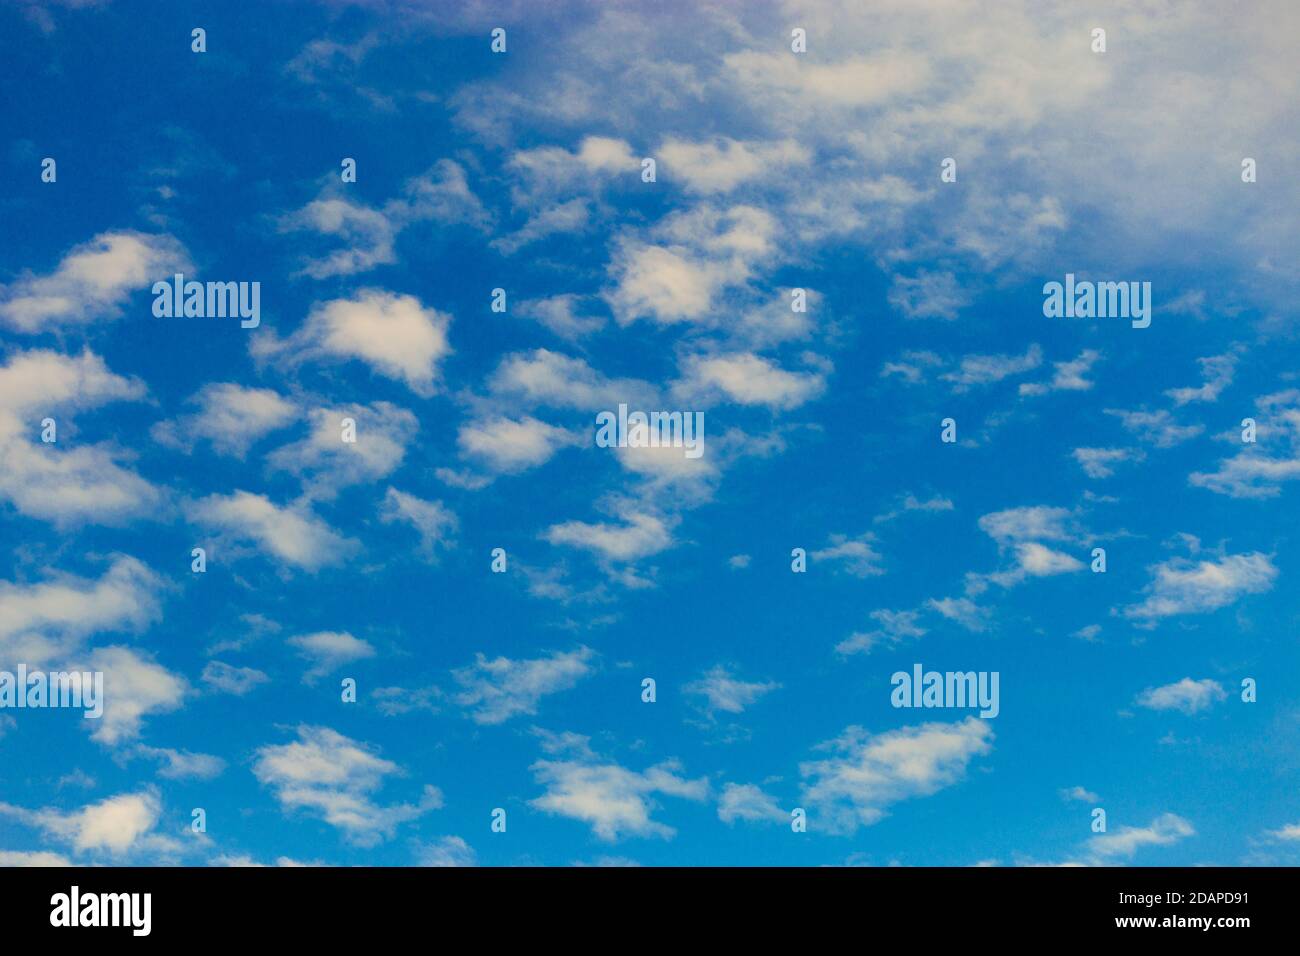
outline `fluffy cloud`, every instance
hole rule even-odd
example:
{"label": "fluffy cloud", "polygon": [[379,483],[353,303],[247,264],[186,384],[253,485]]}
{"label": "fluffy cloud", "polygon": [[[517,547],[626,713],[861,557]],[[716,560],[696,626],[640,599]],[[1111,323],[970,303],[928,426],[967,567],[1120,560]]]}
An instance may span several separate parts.
{"label": "fluffy cloud", "polygon": [[619,563],[633,562],[668,549],[673,543],[670,524],[667,519],[639,509],[633,504],[624,504],[618,508],[618,517],[622,519],[623,524],[597,523],[570,521],[550,526],[542,534],[542,539],[554,545],[566,545],[591,552],[604,561]]}
{"label": "fluffy cloud", "polygon": [[327,192],[299,209],[279,219],[281,232],[316,235],[343,244],[327,254],[307,260],[300,273],[318,279],[358,274],[397,261],[395,242],[401,232],[415,223],[433,221],[443,225],[462,223],[478,228],[486,227],[489,218],[481,203],[471,190],[464,169],[458,163],[444,158],[422,175],[404,183],[403,196],[394,198],[378,210],[337,195],[338,185],[332,183]]}
{"label": "fluffy cloud", "polygon": [[86,637],[102,631],[141,631],[162,616],[157,594],[163,589],[162,579],[137,559],[117,554],[99,579],[88,579],[62,573],[53,573],[43,582],[32,584],[0,583],[0,653],[36,665],[75,651]]}
{"label": "fluffy cloud", "polygon": [[708,356],[690,356],[684,360],[681,379],[673,384],[674,391],[688,401],[710,405],[720,398],[744,405],[761,405],[776,409],[793,409],[820,395],[825,389],[825,377],[819,372],[790,372],[753,353],[733,353]]}
{"label": "fluffy cloud", "polygon": [[373,749],[325,727],[299,725],[296,741],[280,745],[269,744],[257,749],[253,772],[261,784],[270,787],[285,811],[304,811],[340,830],[346,839],[360,846],[372,846],[393,835],[397,827],[442,806],[442,795],[436,787],[426,785],[417,804],[377,805],[372,795],[384,786],[388,778],[402,774],[397,764],[380,757]]}
{"label": "fluffy cloud", "polygon": [[1209,708],[1216,702],[1226,699],[1227,693],[1219,682],[1207,678],[1197,681],[1188,677],[1174,683],[1144,690],[1136,699],[1137,705],[1151,710],[1175,710],[1190,715]]}
{"label": "fluffy cloud", "polygon": [[471,867],[477,865],[477,856],[475,852],[464,839],[454,836],[441,837],[436,843],[420,846],[417,853],[418,865],[428,867]]}
{"label": "fluffy cloud", "polygon": [[1175,558],[1151,567],[1152,579],[1146,589],[1147,597],[1141,603],[1124,608],[1122,614],[1131,619],[1152,622],[1165,617],[1196,613],[1208,613],[1233,603],[1245,595],[1264,593],[1272,589],[1279,572],[1268,556],[1260,553],[1225,555],[1220,560]]}
{"label": "fluffy cloud", "polygon": [[1038,367],[1042,361],[1042,351],[1040,346],[1031,343],[1023,356],[1005,355],[972,355],[962,358],[958,369],[942,376],[946,380],[953,382],[955,391],[961,392],[976,386],[991,384],[1013,376],[1023,374]]}
{"label": "fluffy cloud", "polygon": [[171,712],[181,707],[190,691],[190,686],[184,677],[169,671],[146,654],[124,646],[112,646],[94,649],[84,664],[74,664],[71,669],[104,673],[104,713],[98,720],[89,721],[91,737],[106,746],[114,746],[134,740],[139,736],[144,719],[153,714]]}
{"label": "fluffy cloud", "polygon": [[628,234],[620,239],[610,269],[615,284],[605,294],[618,322],[624,326],[644,317],[661,324],[691,322],[711,325],[719,321],[713,312],[718,299],[725,291],[744,287],[754,275],[758,262],[771,254],[778,226],[770,212],[744,204],[720,210],[708,205],[671,214],[654,227],[645,239]]}
{"label": "fluffy cloud", "polygon": [[747,143],[724,137],[718,137],[711,141],[693,142],[671,137],[661,144],[656,154],[661,161],[664,178],[669,181],[681,181],[690,193],[715,194],[727,193],[746,183],[783,173],[789,167],[807,165],[811,157],[810,151],[799,142],[792,140],[770,143]]}
{"label": "fluffy cloud", "polygon": [[304,682],[311,684],[335,671],[344,665],[376,656],[375,648],[367,642],[345,632],[321,631],[289,638],[286,643],[298,649],[300,655],[312,665],[304,675]]}
{"label": "fluffy cloud", "polygon": [[460,428],[457,441],[463,455],[495,473],[515,474],[543,464],[562,448],[586,444],[587,440],[585,436],[551,425],[529,416],[516,419],[502,416],[471,421]]}
{"label": "fluffy cloud", "polygon": [[1088,846],[1089,851],[1104,860],[1109,861],[1115,858],[1132,858],[1140,848],[1147,846],[1168,846],[1195,834],[1195,830],[1188,821],[1172,813],[1166,813],[1155,819],[1146,827],[1123,826],[1114,831],[1091,837]]}
{"label": "fluffy cloud", "polygon": [[155,789],[145,789],[140,791],[120,794],[71,812],[66,812],[51,808],[29,810],[0,802],[0,815],[8,816],[42,831],[54,839],[66,844],[77,853],[92,853],[105,852],[115,857],[141,850],[173,850],[178,846],[177,841],[154,832],[162,813],[161,801]]}
{"label": "fluffy cloud", "polygon": [[1133,449],[1111,448],[1090,448],[1083,447],[1074,449],[1073,456],[1088,477],[1098,479],[1111,477],[1114,473],[1114,465],[1125,462],[1140,461],[1144,457],[1141,452]]}
{"label": "fluffy cloud", "polygon": [[1300,479],[1300,389],[1291,389],[1257,398],[1257,443],[1242,443],[1240,448],[1232,457],[1221,460],[1213,472],[1196,472],[1189,476],[1190,484],[1234,498],[1272,498],[1280,494],[1283,483]]}
{"label": "fluffy cloud", "polygon": [[543,696],[569,689],[592,672],[593,651],[585,646],[566,653],[554,652],[542,658],[514,660],[503,657],[490,659],[479,653],[473,665],[453,671],[453,675],[463,689],[454,697],[457,704],[467,709],[476,723],[488,725],[500,724],[516,716],[536,714],[538,704]]}
{"label": "fluffy cloud", "polygon": [[427,557],[432,557],[436,549],[450,547],[452,543],[451,538],[458,526],[457,517],[440,501],[429,501],[389,486],[380,508],[380,519],[386,523],[405,523],[415,528],[419,535],[421,552]]}
{"label": "fluffy cloud", "polygon": [[243,697],[261,684],[269,682],[270,678],[263,672],[254,668],[233,666],[213,659],[206,664],[202,673],[202,681],[216,691]]}
{"label": "fluffy cloud", "polygon": [[187,516],[190,522],[213,530],[231,542],[250,542],[279,561],[308,571],[339,564],[357,548],[356,542],[341,536],[303,506],[277,506],[265,496],[240,490],[228,495],[212,495],[187,505]]}
{"label": "fluffy cloud", "polygon": [[[399,467],[420,426],[414,413],[382,401],[373,404],[316,409],[309,414],[310,426],[308,434],[300,440],[277,449],[266,456],[269,467],[301,477],[308,496],[330,498],[342,487],[372,482],[385,477]],[[355,441],[343,441],[343,422],[350,418],[355,426]]]}
{"label": "fluffy cloud", "polygon": [[1021,385],[1019,391],[1021,395],[1030,396],[1039,395],[1054,391],[1082,391],[1091,389],[1094,383],[1085,377],[1100,357],[1100,352],[1089,349],[1081,352],[1077,358],[1064,362],[1053,363],[1054,373],[1052,379],[1043,383],[1025,383]]}
{"label": "fluffy cloud", "polygon": [[144,398],[143,384],[114,375],[99,357],[85,350],[75,358],[43,349],[14,353],[0,371],[0,455],[5,465],[0,471],[0,498],[9,500],[20,513],[63,526],[79,523],[119,524],[133,517],[157,512],[163,501],[162,493],[142,477],[120,464],[130,453],[108,443],[88,444],[45,443],[37,440],[39,423],[48,416],[54,419],[61,435],[66,434],[68,416],[77,410],[93,408],[108,402]]}
{"label": "fluffy cloud", "polygon": [[716,712],[738,714],[767,694],[781,687],[778,682],[749,682],[736,678],[727,667],[717,665],[706,672],[702,677],[683,686],[683,693],[704,698],[706,712],[712,718]]}
{"label": "fluffy cloud", "polygon": [[655,794],[703,802],[710,792],[706,778],[692,780],[682,776],[680,761],[667,760],[638,773],[615,763],[603,761],[586,747],[587,738],[567,735],[546,745],[548,750],[568,759],[538,760],[530,768],[539,784],[546,788],[543,795],[531,801],[530,805],[548,813],[564,816],[586,822],[599,839],[612,841],[628,836],[653,836],[670,839],[677,831],[651,817],[658,805]]}
{"label": "fluffy cloud", "polygon": [[863,578],[885,574],[880,564],[883,558],[874,548],[875,534],[868,533],[853,539],[844,534],[832,534],[826,548],[811,552],[811,557],[816,561],[841,562],[846,572],[856,577]]}
{"label": "fluffy cloud", "polygon": [[[183,246],[172,237],[128,231],[99,233],[88,242],[69,250],[52,273],[42,276],[26,274],[7,286],[0,286],[0,321],[21,332],[36,333],[72,326],[86,326],[101,319],[118,317],[131,294],[143,292],[154,282],[192,269]],[[141,310],[141,319],[152,319],[151,312]]]}
{"label": "fluffy cloud", "polygon": [[656,403],[652,386],[642,381],[608,379],[583,360],[544,349],[538,349],[528,353],[518,353],[505,357],[490,379],[489,385],[493,393],[504,398],[524,401],[530,405],[577,409],[593,413],[598,410],[616,409],[621,402],[633,407],[648,408]]}
{"label": "fluffy cloud", "polygon": [[293,422],[300,414],[298,407],[272,389],[247,387],[232,383],[215,383],[204,386],[189,402],[198,408],[194,413],[158,423],[151,429],[152,437],[161,444],[189,452],[198,440],[207,440],[217,452],[242,458],[251,446],[266,435]]}
{"label": "fluffy cloud", "polygon": [[870,825],[881,819],[890,805],[909,798],[930,795],[963,779],[972,759],[991,753],[994,734],[990,722],[971,717],[959,723],[927,723],[872,736],[859,727],[848,727],[841,736],[820,746],[837,756],[801,764],[800,771],[805,780],[802,790],[804,804],[818,810],[830,832],[853,832],[860,825]]}
{"label": "fluffy cloud", "polygon": [[423,306],[417,298],[376,289],[362,289],[349,298],[331,300],[314,306],[303,325],[285,340],[271,335],[254,337],[250,349],[258,359],[279,359],[291,365],[319,358],[339,360],[356,359],[370,366],[377,374],[406,384],[416,394],[426,398],[434,393],[440,376],[438,365],[451,351],[447,336],[451,316]]}
{"label": "fluffy cloud", "polygon": [[718,816],[724,823],[733,824],[738,820],[748,822],[784,822],[789,819],[789,815],[781,809],[774,798],[761,790],[758,786],[750,784],[745,785],[726,783],[719,798]]}

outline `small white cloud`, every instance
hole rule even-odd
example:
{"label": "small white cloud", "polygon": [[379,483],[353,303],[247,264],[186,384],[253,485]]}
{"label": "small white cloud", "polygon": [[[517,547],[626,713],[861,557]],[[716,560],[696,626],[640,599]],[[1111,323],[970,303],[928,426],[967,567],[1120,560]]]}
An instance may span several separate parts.
{"label": "small white cloud", "polygon": [[1137,697],[1136,702],[1138,706],[1154,710],[1177,710],[1185,714],[1191,715],[1211,707],[1214,703],[1227,698],[1227,693],[1219,682],[1207,678],[1197,681],[1188,677],[1176,682],[1162,686],[1146,689]]}
{"label": "small white cloud", "polygon": [[312,665],[302,679],[309,685],[332,673],[344,665],[376,656],[376,650],[372,645],[345,632],[321,631],[289,638],[286,643],[298,649],[300,655]]}
{"label": "small white cloud", "polygon": [[566,653],[554,652],[544,657],[516,661],[501,656],[492,660],[479,653],[473,665],[453,671],[453,676],[464,689],[454,697],[457,704],[469,710],[475,722],[487,725],[500,724],[516,716],[536,714],[538,705],[542,697],[571,688],[592,672],[593,651],[585,646]]}
{"label": "small white cloud", "polygon": [[782,687],[778,682],[748,682],[735,677],[728,668],[721,664],[710,669],[700,678],[684,685],[682,690],[685,694],[703,697],[705,701],[705,711],[711,719],[719,712],[739,714],[772,691]]}
{"label": "small white cloud", "polygon": [[52,273],[40,277],[27,272],[8,286],[0,286],[0,321],[21,332],[32,334],[73,326],[83,326],[107,318],[116,318],[132,294],[144,292],[156,281],[170,278],[173,274],[193,270],[184,249],[172,236],[119,231],[100,233],[88,242],[69,250]]}
{"label": "small white cloud", "polygon": [[298,740],[282,745],[265,745],[257,750],[253,772],[260,783],[271,788],[285,812],[301,810],[319,817],[342,832],[346,839],[360,846],[372,846],[393,835],[397,827],[442,806],[442,796],[438,788],[426,784],[417,803],[386,806],[375,803],[372,795],[384,786],[388,778],[403,775],[400,766],[379,756],[372,748],[325,727],[301,725],[297,729]]}
{"label": "small white cloud", "polygon": [[874,735],[852,725],[841,736],[820,746],[836,756],[800,764],[800,771],[805,780],[802,790],[803,805],[817,809],[828,832],[852,833],[861,825],[872,825],[884,817],[888,806],[906,799],[930,795],[963,779],[972,759],[991,753],[994,735],[991,722],[972,717],[957,723],[932,722]]}
{"label": "small white cloud", "polygon": [[1270,558],[1262,553],[1227,555],[1218,560],[1175,558],[1152,567],[1152,580],[1146,588],[1147,598],[1142,602],[1123,609],[1124,616],[1133,619],[1151,621],[1172,616],[1213,611],[1233,603],[1245,595],[1264,593],[1272,589],[1278,573]]}
{"label": "small white cloud", "polygon": [[189,504],[186,510],[190,523],[210,528],[236,542],[251,542],[278,560],[308,571],[339,564],[357,548],[356,542],[343,538],[307,508],[299,506],[277,506],[266,497],[241,490],[229,495],[212,495]]}
{"label": "small white cloud", "polygon": [[385,377],[405,383],[415,394],[425,397],[433,395],[440,377],[439,364],[451,351],[446,333],[452,317],[435,309],[426,308],[414,296],[396,294],[378,289],[361,289],[351,297],[316,304],[299,330],[283,340],[271,335],[254,337],[250,349],[257,359],[280,359],[291,365],[318,358],[360,360]]}
{"label": "small white cloud", "polygon": [[1147,827],[1124,826],[1113,832],[1094,836],[1090,840],[1088,846],[1090,852],[1106,860],[1113,858],[1132,858],[1141,847],[1148,846],[1165,846],[1170,845],[1195,834],[1195,830],[1188,821],[1172,813],[1166,813],[1157,818]]}

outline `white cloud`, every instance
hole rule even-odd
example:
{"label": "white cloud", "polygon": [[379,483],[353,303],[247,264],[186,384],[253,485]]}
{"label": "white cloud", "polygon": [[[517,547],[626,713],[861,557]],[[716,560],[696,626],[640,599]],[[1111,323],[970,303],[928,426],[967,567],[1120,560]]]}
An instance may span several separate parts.
{"label": "white cloud", "polygon": [[271,389],[246,387],[233,383],[213,383],[203,387],[189,402],[199,407],[195,413],[157,423],[151,430],[152,437],[161,444],[189,452],[198,440],[208,440],[217,452],[242,458],[251,446],[266,435],[293,422],[300,414],[298,407]]}
{"label": "white cloud", "polygon": [[670,527],[666,520],[651,513],[637,510],[634,505],[624,505],[618,513],[624,524],[594,523],[571,521],[550,526],[542,534],[542,539],[554,545],[565,545],[589,551],[606,561],[619,562],[633,562],[668,549],[673,543]]}
{"label": "white cloud", "polygon": [[0,456],[5,461],[0,473],[0,498],[9,500],[21,513],[62,526],[83,522],[118,525],[127,519],[158,512],[164,500],[162,493],[139,475],[118,463],[131,456],[128,451],[108,443],[87,444],[59,442],[47,444],[38,440],[41,420],[53,417],[61,437],[68,433],[70,413],[119,400],[139,400],[146,394],[142,383],[112,374],[101,358],[85,350],[76,358],[45,350],[15,352],[0,370]]}
{"label": "white cloud", "polygon": [[1031,540],[1069,540],[1072,536],[1066,527],[1072,515],[1068,509],[1048,506],[1025,506],[986,514],[979,519],[978,527],[1000,544],[1005,545]]}
{"label": "white cloud", "polygon": [[1272,589],[1278,575],[1278,570],[1267,555],[1256,552],[1223,556],[1220,560],[1174,558],[1151,567],[1152,579],[1146,589],[1147,597],[1141,603],[1124,608],[1123,613],[1128,618],[1153,622],[1158,619],[1178,615],[1210,612],[1233,603],[1245,595],[1264,593]]}
{"label": "white cloud", "polygon": [[11,851],[0,851],[0,867],[7,868],[40,867],[66,867],[74,865],[68,858],[56,853],[41,851],[33,852]]}
{"label": "white cloud", "polygon": [[626,232],[618,239],[609,269],[615,285],[604,294],[621,326],[645,317],[661,324],[693,322],[709,325],[718,324],[719,317],[714,314],[715,304],[724,291],[745,286],[753,276],[758,263],[771,255],[778,228],[772,214],[755,206],[739,205],[724,209],[705,205],[669,214],[649,232],[648,241]]}
{"label": "white cloud", "polygon": [[[192,270],[184,249],[172,236],[118,231],[99,233],[87,243],[69,249],[53,273],[42,276],[26,273],[7,286],[0,286],[0,321],[19,331],[31,334],[73,326],[85,326],[105,318],[116,318],[132,294],[145,292],[156,281],[170,278],[173,274]],[[152,313],[142,308],[141,321],[153,320]]]}
{"label": "white cloud", "polygon": [[914,278],[895,274],[888,297],[888,302],[908,319],[936,318],[955,321],[960,310],[969,304],[969,295],[959,287],[955,278],[950,272],[931,272],[921,269]]}
{"label": "white cloud", "polygon": [[282,745],[265,745],[257,750],[253,772],[260,783],[271,788],[285,811],[304,810],[343,832],[346,839],[360,846],[372,846],[393,835],[397,827],[442,806],[442,795],[436,787],[425,785],[418,803],[385,806],[374,803],[373,794],[384,786],[388,778],[402,775],[401,767],[379,756],[373,749],[328,728],[301,724],[297,729],[298,740]]}
{"label": "white cloud", "polygon": [[502,656],[492,660],[479,653],[473,665],[453,671],[453,676],[464,689],[455,696],[456,703],[470,711],[475,722],[487,725],[500,724],[520,714],[534,715],[542,697],[571,688],[592,672],[593,650],[584,646],[567,653],[552,652],[549,656],[531,659],[512,660]]}
{"label": "white cloud", "polygon": [[568,201],[550,206],[531,216],[522,227],[515,231],[491,241],[489,245],[508,257],[523,247],[548,236],[582,232],[590,222],[590,210],[587,202],[581,198]]}
{"label": "white cloud", "polygon": [[269,682],[270,678],[262,671],[248,667],[236,667],[217,660],[211,660],[205,665],[201,678],[203,682],[218,692],[240,696],[244,696],[260,685]]}
{"label": "white cloud", "polygon": [[[303,439],[278,448],[266,456],[269,468],[300,476],[304,481],[304,489],[312,497],[333,497],[341,487],[372,482],[385,477],[399,467],[419,427],[417,417],[408,410],[380,401],[373,404],[316,409],[309,414],[310,430]],[[355,425],[355,441],[343,441],[343,421],[350,418]]]}
{"label": "white cloud", "polygon": [[569,745],[575,751],[567,760],[538,760],[530,768],[539,784],[545,787],[545,794],[531,801],[530,805],[546,812],[586,822],[598,838],[610,842],[626,836],[653,836],[670,839],[676,832],[673,828],[654,819],[651,815],[657,808],[656,794],[697,801],[707,799],[709,786],[706,778],[691,780],[681,776],[681,764],[675,760],[664,761],[640,773],[610,762],[603,762],[585,747],[586,737]]}
{"label": "white cloud", "polygon": [[347,664],[376,656],[376,650],[372,645],[345,632],[321,631],[289,638],[286,643],[298,649],[300,655],[312,665],[303,677],[305,683],[312,684]]}
{"label": "white cloud", "polygon": [[1300,823],[1288,824],[1277,830],[1272,831],[1268,831],[1267,835],[1273,839],[1285,841],[1300,841]]}
{"label": "white cloud", "polygon": [[161,802],[156,790],[147,789],[136,792],[120,794],[71,812],[48,808],[33,811],[0,802],[0,813],[37,828],[80,853],[106,852],[116,857],[136,850],[174,847],[175,842],[154,832],[161,815]]}
{"label": "white cloud", "polygon": [[719,819],[728,824],[733,824],[738,820],[748,822],[785,822],[790,816],[779,806],[774,798],[764,792],[756,785],[727,783],[723,788],[719,801],[718,812]]}
{"label": "white cloud", "polygon": [[93,740],[110,747],[136,739],[140,733],[143,720],[153,714],[170,712],[180,708],[191,691],[186,679],[158,664],[148,654],[123,646],[110,646],[94,649],[83,664],[74,664],[71,669],[103,673],[104,712],[99,719],[87,722]]}
{"label": "white cloud", "polygon": [[308,259],[300,273],[318,279],[357,274],[398,261],[394,243],[401,232],[415,223],[433,221],[445,226],[460,223],[484,229],[490,218],[469,186],[464,169],[454,161],[442,159],[421,176],[407,180],[403,188],[403,197],[393,198],[379,210],[338,196],[340,187],[333,182],[323,194],[300,209],[279,218],[281,232],[311,233],[339,241],[342,245],[324,256]]}
{"label": "white cloud", "polygon": [[432,396],[440,379],[439,363],[452,351],[446,334],[452,318],[447,314],[424,306],[413,295],[401,295],[378,289],[363,289],[346,298],[316,304],[301,327],[285,340],[266,334],[253,339],[249,350],[258,359],[278,358],[292,365],[319,358],[342,360],[357,359],[369,365],[377,374],[406,384],[417,396]]}
{"label": "white cloud", "polygon": [[1113,415],[1120,419],[1125,429],[1134,434],[1141,440],[1160,448],[1169,448],[1200,435],[1204,430],[1203,425],[1180,425],[1173,418],[1169,411],[1163,409],[1155,411],[1130,411],[1115,409],[1105,409],[1106,414]]}
{"label": "white cloud", "polygon": [[456,836],[445,836],[435,843],[419,846],[417,854],[418,865],[426,867],[471,867],[477,865],[477,855],[465,840]]}
{"label": "white cloud", "polygon": [[551,425],[530,416],[515,419],[500,416],[475,420],[462,426],[458,433],[457,442],[462,454],[496,473],[515,474],[543,464],[562,448],[587,444],[587,439],[583,435]]}
{"label": "white cloud", "polygon": [[1023,356],[1007,355],[970,355],[963,357],[956,371],[944,374],[941,378],[953,382],[955,391],[962,392],[972,387],[995,383],[1009,377],[1023,374],[1038,367],[1042,361],[1042,349],[1036,344],[1031,344]]}
{"label": "white cloud", "polygon": [[745,183],[777,175],[786,175],[787,167],[807,165],[812,157],[808,148],[795,140],[766,143],[761,142],[745,143],[723,136],[710,141],[694,142],[676,138],[666,139],[656,152],[666,181],[681,181],[688,192],[707,194],[728,193]]}
{"label": "white cloud", "polygon": [[719,398],[745,405],[760,405],[786,410],[795,408],[820,395],[825,389],[825,378],[820,372],[790,372],[755,354],[746,352],[705,356],[688,356],[682,362],[682,378],[673,384],[673,390],[688,401],[711,404]]}
{"label": "white cloud", "polygon": [[831,534],[827,547],[810,553],[810,557],[817,561],[829,561],[842,562],[845,572],[860,578],[882,575],[886,572],[880,565],[883,558],[874,548],[875,535],[869,532],[856,538],[851,538],[844,534]]}
{"label": "white cloud", "polygon": [[137,559],[117,554],[100,578],[89,579],[56,572],[40,583],[28,584],[0,582],[0,653],[35,665],[75,651],[86,637],[99,632],[124,631],[142,631],[162,616],[157,594],[164,588],[162,579]]}
{"label": "white cloud", "polygon": [[1216,702],[1226,699],[1227,693],[1219,682],[1207,678],[1197,681],[1188,677],[1174,683],[1146,689],[1137,697],[1136,702],[1138,706],[1154,710],[1177,710],[1185,714],[1191,715],[1210,707]]}
{"label": "white cloud", "polygon": [[1141,461],[1144,455],[1136,449],[1110,448],[1092,448],[1082,447],[1074,449],[1073,456],[1088,477],[1098,479],[1111,477],[1114,473],[1114,465],[1125,462]]}
{"label": "white cloud", "polygon": [[1069,788],[1065,788],[1059,791],[1061,798],[1068,801],[1077,801],[1089,803],[1098,803],[1101,799],[1097,794],[1087,790],[1081,786],[1076,786]]}
{"label": "white cloud", "polygon": [[603,136],[586,136],[574,152],[554,145],[516,151],[507,163],[518,177],[522,187],[516,186],[514,196],[518,203],[537,206],[547,198],[589,185],[593,181],[608,181],[617,177],[638,178],[641,164],[626,141]]}
{"label": "white cloud", "polygon": [[991,753],[994,734],[989,721],[971,717],[955,724],[933,722],[872,735],[858,727],[848,727],[841,736],[820,746],[837,755],[799,765],[805,781],[802,790],[803,803],[818,810],[828,831],[852,833],[860,825],[872,825],[885,815],[887,806],[909,798],[927,796],[963,780],[971,759]]}
{"label": "white cloud", "polygon": [[1094,383],[1085,377],[1102,354],[1089,348],[1080,353],[1078,357],[1070,361],[1053,363],[1054,373],[1052,379],[1045,383],[1025,383],[1021,385],[1019,391],[1021,395],[1031,396],[1043,394],[1054,391],[1080,391],[1092,389]]}
{"label": "white cloud", "polygon": [[339,198],[321,198],[312,201],[302,208],[282,218],[279,225],[282,232],[308,231],[341,240],[345,245],[323,258],[308,260],[301,273],[316,279],[350,275],[396,261],[394,242],[398,228],[383,212]]}
{"label": "white cloud", "polygon": [[1237,349],[1221,355],[1199,358],[1198,363],[1202,372],[1203,382],[1201,386],[1170,389],[1165,392],[1178,407],[1194,402],[1216,402],[1221,394],[1233,381],[1239,354]]}
{"label": "white cloud", "polygon": [[[1300,389],[1291,389],[1257,398],[1257,443],[1242,443],[1239,450],[1230,458],[1220,460],[1214,472],[1195,472],[1189,476],[1190,484],[1235,498],[1272,498],[1281,493],[1281,484],[1300,478]],[[1233,439],[1238,439],[1240,433],[1233,431]]]}
{"label": "white cloud", "polygon": [[684,685],[682,690],[685,694],[704,697],[706,703],[705,709],[711,719],[718,712],[738,714],[772,691],[780,688],[781,684],[777,682],[749,682],[736,678],[728,668],[718,664],[709,670],[700,678]]}
{"label": "white cloud", "polygon": [[977,605],[967,597],[957,598],[948,597],[941,599],[929,599],[925,606],[938,613],[946,619],[951,620],[974,632],[982,632],[987,626],[989,614],[988,609]]}
{"label": "white cloud", "polygon": [[339,564],[357,549],[357,542],[342,537],[308,509],[300,506],[277,506],[265,496],[239,490],[229,495],[212,495],[189,504],[186,509],[189,522],[211,529],[235,542],[251,542],[277,560],[308,571]]}
{"label": "white cloud", "polygon": [[380,519],[386,523],[406,523],[415,528],[420,538],[420,550],[428,557],[432,557],[437,548],[451,547],[453,536],[458,527],[458,521],[454,513],[440,501],[429,501],[389,486],[380,508]]}
{"label": "white cloud", "polygon": [[1145,828],[1125,826],[1113,832],[1093,836],[1088,843],[1089,851],[1099,857],[1108,860],[1112,858],[1132,858],[1141,847],[1148,846],[1165,846],[1170,845],[1195,834],[1195,830],[1188,821],[1172,813],[1166,813],[1155,819]]}
{"label": "white cloud", "polygon": [[616,409],[619,403],[627,403],[630,407],[647,409],[655,403],[653,387],[644,381],[607,378],[582,360],[544,349],[538,349],[528,353],[515,353],[504,358],[489,380],[489,388],[496,395],[526,402],[532,405],[578,409],[592,413],[594,419],[595,411]]}
{"label": "white cloud", "polygon": [[573,294],[562,294],[539,299],[526,300],[517,304],[514,310],[516,314],[537,322],[561,338],[572,341],[580,339],[603,328],[606,323],[603,317],[580,314],[581,297]]}
{"label": "white cloud", "polygon": [[225,761],[213,755],[139,745],[134,749],[133,754],[160,761],[162,765],[158,776],[167,779],[182,780],[186,779],[205,780],[213,779],[223,773],[226,767]]}
{"label": "white cloud", "polygon": [[878,608],[869,615],[872,620],[877,622],[880,626],[873,630],[865,632],[856,632],[848,638],[836,645],[835,652],[845,656],[857,653],[868,653],[876,647],[882,645],[895,646],[906,639],[922,637],[928,632],[918,624],[920,615],[918,611],[896,611]]}

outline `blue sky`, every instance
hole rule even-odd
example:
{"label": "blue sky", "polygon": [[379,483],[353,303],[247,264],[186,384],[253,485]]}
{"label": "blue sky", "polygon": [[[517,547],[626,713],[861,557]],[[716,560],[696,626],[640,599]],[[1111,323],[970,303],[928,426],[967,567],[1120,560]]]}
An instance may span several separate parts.
{"label": "blue sky", "polygon": [[[808,3],[777,5],[274,3],[234,12],[228,4],[23,2],[0,9],[4,242],[0,262],[0,668],[102,670],[106,713],[0,709],[0,862],[102,864],[1174,865],[1296,863],[1300,848],[1296,478],[1300,478],[1296,231],[1294,8],[1266,2],[1250,18],[1168,4]],[[596,447],[594,416],[617,407],[704,412],[706,453]],[[155,317],[151,286],[179,271],[198,281],[260,282],[261,321]],[[892,707],[891,674],[925,669],[999,673],[1000,713]],[[1042,287],[1065,277],[1152,283],[1153,319],[1044,317]]]}

